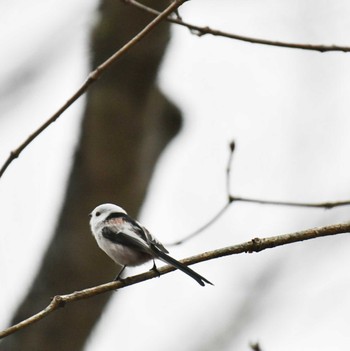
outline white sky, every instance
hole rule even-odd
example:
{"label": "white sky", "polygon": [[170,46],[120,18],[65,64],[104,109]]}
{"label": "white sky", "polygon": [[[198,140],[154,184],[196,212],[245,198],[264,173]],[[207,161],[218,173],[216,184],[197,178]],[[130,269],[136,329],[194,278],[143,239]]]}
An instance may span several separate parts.
{"label": "white sky", "polygon": [[[141,217],[142,221],[164,242],[169,242],[197,228],[216,212],[225,201],[225,171],[229,142],[233,137],[237,143],[232,170],[232,190],[238,195],[269,199],[301,201],[330,201],[350,199],[349,133],[350,127],[349,111],[350,73],[348,54],[307,52],[254,45],[208,36],[197,38],[187,30],[174,27],[172,40],[159,77],[160,86],[184,111],[185,123],[182,132],[169,146],[159,162]],[[240,255],[197,265],[193,268],[215,283],[215,287],[201,288],[179,272],[120,291],[110,304],[89,343],[87,351],[115,349],[116,339],[120,349],[129,350],[248,350],[249,342],[259,341],[264,350],[274,351],[347,349],[350,345],[347,320],[350,310],[347,293],[350,287],[348,246],[350,239],[346,234],[270,250],[254,255]],[[33,129],[53,112],[85,78],[87,66],[87,29],[91,23],[95,2],[77,1],[24,1],[0,2],[0,41],[2,50],[0,72],[0,163]],[[0,236],[0,266],[5,289],[1,290],[2,312],[0,323],[5,325],[38,265],[60,202],[74,144],[76,139],[80,105],[70,110],[34,143],[10,167],[0,182],[0,206],[3,232]],[[192,0],[182,8],[181,15],[190,22],[240,34],[295,42],[349,45],[350,4],[345,1],[226,1]],[[196,239],[171,252],[178,258],[248,240],[256,236],[266,236],[349,220],[349,207],[326,211],[237,204],[218,222]],[[34,193],[38,201],[33,204]]]}

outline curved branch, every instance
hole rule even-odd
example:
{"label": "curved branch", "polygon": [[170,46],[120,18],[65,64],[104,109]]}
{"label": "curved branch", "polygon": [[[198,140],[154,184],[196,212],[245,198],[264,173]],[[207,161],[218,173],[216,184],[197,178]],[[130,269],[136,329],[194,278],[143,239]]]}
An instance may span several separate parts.
{"label": "curved branch", "polygon": [[87,91],[89,87],[99,79],[105,71],[121,57],[126,54],[129,50],[141,40],[151,31],[164,19],[166,18],[187,0],[175,0],[163,11],[158,13],[157,17],[152,21],[133,38],[121,48],[89,74],[86,80],[76,92],[43,124],[31,134],[30,134],[24,142],[14,150],[10,152],[10,154],[0,169],[0,179],[8,167],[35,138],[39,136],[42,132],[58,119],[64,111],[65,111]]}
{"label": "curved branch", "polygon": [[[321,237],[346,233],[350,233],[350,222],[343,224],[338,224],[310,229],[302,231],[286,234],[263,238],[255,238],[249,241],[239,244],[207,252],[181,260],[185,265],[190,265],[235,254],[259,252],[267,249]],[[64,295],[59,295],[55,296],[47,307],[38,313],[0,332],[0,339],[5,337],[31,325],[39,321],[57,309],[64,306],[69,303],[92,297],[110,291],[123,288],[132,285],[169,273],[176,269],[168,265],[158,269],[158,273],[152,270],[144,273],[129,277],[123,280],[115,281],[79,291]]]}
{"label": "curved branch", "polygon": [[[219,36],[250,43],[257,44],[267,45],[271,46],[305,50],[323,52],[337,51],[344,52],[350,52],[350,47],[346,46],[330,45],[331,46],[323,45],[314,45],[308,44],[292,43],[262,39],[239,35],[231,33],[225,32],[219,30],[213,29],[207,26],[199,26],[186,22],[179,18],[168,17],[167,21],[186,27],[193,33],[199,36],[210,34],[214,36]],[[153,15],[158,15],[160,12],[152,8],[146,6],[140,3],[135,0],[123,0],[124,2]]]}

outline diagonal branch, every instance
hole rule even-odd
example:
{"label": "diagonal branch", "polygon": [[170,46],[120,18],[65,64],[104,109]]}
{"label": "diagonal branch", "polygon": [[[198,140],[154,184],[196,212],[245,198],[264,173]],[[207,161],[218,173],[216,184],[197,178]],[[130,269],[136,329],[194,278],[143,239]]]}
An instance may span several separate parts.
{"label": "diagonal branch", "polygon": [[[207,26],[199,26],[186,22],[179,18],[168,17],[167,19],[169,22],[177,24],[188,28],[193,33],[199,36],[210,34],[214,36],[218,36],[255,44],[269,45],[270,46],[298,49],[322,52],[338,51],[343,52],[350,52],[350,47],[346,46],[342,46],[332,45],[329,46],[325,45],[316,45],[296,43],[292,43],[262,39],[239,35],[218,30],[211,28]],[[154,9],[142,4],[135,0],[123,0],[124,2],[153,15],[159,15],[160,12]]]}
{"label": "diagonal branch", "polygon": [[[239,244],[207,252],[181,260],[185,265],[190,265],[235,254],[259,252],[267,249],[303,241],[332,235],[336,235],[350,232],[350,223],[345,223],[309,229],[302,231],[286,234],[263,238],[255,238],[249,241]],[[144,273],[129,277],[125,279],[104,284],[90,288],[64,295],[58,295],[54,297],[49,305],[44,309],[31,317],[0,332],[0,339],[5,337],[31,325],[39,321],[47,316],[51,313],[69,303],[92,297],[104,293],[139,283],[174,271],[174,267],[168,265],[158,269],[158,273],[152,270]]]}
{"label": "diagonal branch", "polygon": [[166,18],[187,0],[174,0],[166,9],[158,14],[156,18],[152,21],[133,38],[121,48],[117,51],[88,75],[87,79],[75,93],[43,124],[39,128],[29,135],[25,141],[14,150],[10,152],[10,154],[0,169],[0,178],[9,166],[22,152],[27,146],[45,130],[61,116],[64,111],[65,111],[86,92],[90,86],[98,80],[108,69],[112,65],[121,57],[125,55],[128,51],[140,41],[150,32],[163,20]]}

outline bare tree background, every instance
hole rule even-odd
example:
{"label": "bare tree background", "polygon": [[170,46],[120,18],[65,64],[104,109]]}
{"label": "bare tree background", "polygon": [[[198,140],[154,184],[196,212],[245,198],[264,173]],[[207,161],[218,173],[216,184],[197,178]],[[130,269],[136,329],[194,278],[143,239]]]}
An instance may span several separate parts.
{"label": "bare tree background", "polygon": [[[169,39],[169,25],[164,23],[120,61],[89,91],[87,104],[84,114],[80,142],[77,148],[64,202],[54,235],[32,286],[13,319],[15,323],[38,311],[45,306],[50,296],[54,296],[59,291],[72,291],[111,280],[116,273],[116,266],[97,251],[93,238],[88,235],[88,214],[98,203],[109,202],[123,203],[134,216],[137,212],[143,199],[158,156],[180,127],[180,114],[176,107],[164,97],[155,84],[157,69]],[[31,330],[27,330],[9,337],[1,343],[1,350],[79,350],[83,348],[86,339],[111,295],[105,294],[97,298],[93,306],[87,301],[65,310],[53,318],[49,318],[46,323],[38,324]],[[100,4],[100,20],[92,34],[92,66],[95,67],[131,38],[150,21],[150,16],[137,12],[118,1],[106,0]],[[150,4],[157,7],[163,5],[162,1],[151,1]]]}
{"label": "bare tree background", "polygon": [[[145,194],[154,165],[161,151],[178,130],[180,125],[179,111],[167,101],[154,85],[156,71],[168,39],[168,25],[161,25],[154,36],[147,38],[104,77],[90,91],[82,127],[81,139],[77,150],[65,200],[54,238],[48,249],[41,268],[30,291],[14,317],[13,324],[32,315],[47,305],[47,297],[65,289],[69,293],[92,284],[108,281],[115,272],[115,267],[104,256],[97,253],[92,239],[86,240],[87,225],[86,214],[98,203],[108,201],[122,203],[135,215]],[[87,336],[98,318],[110,295],[99,293],[126,286],[155,276],[150,272],[122,282],[107,284],[95,289],[55,297],[52,303],[55,309],[64,301],[69,302],[96,295],[93,306],[87,301],[81,301],[38,324],[7,338],[1,346],[8,350],[24,348],[28,350],[48,349],[52,350],[66,348],[78,350],[82,348]],[[105,15],[93,35],[93,66],[95,67],[132,36],[147,22],[142,14],[130,21],[128,9],[119,3],[104,1],[101,6],[101,11]],[[269,238],[257,238],[242,244],[190,258],[184,262],[190,264],[239,252],[256,252],[269,248],[302,240],[349,232],[349,224],[340,224]],[[235,202],[244,202],[272,205],[331,209],[336,207],[349,205],[349,200],[317,203],[270,200],[236,196],[231,193],[228,179],[227,188],[227,203],[206,225],[174,244],[178,244],[196,235],[218,218]],[[172,17],[171,21],[187,27],[199,35],[211,34],[255,43],[316,51],[349,51],[347,46],[295,44],[238,36],[205,27],[199,27],[182,21],[180,17]],[[128,2],[148,13],[157,14],[152,8],[158,6],[157,2],[142,7],[134,0]],[[161,270],[162,274],[172,271],[168,266]],[[260,349],[259,343],[252,344],[251,349]],[[117,18],[126,19],[127,26]],[[231,143],[231,159],[234,147]],[[107,43],[112,38],[112,47]]]}

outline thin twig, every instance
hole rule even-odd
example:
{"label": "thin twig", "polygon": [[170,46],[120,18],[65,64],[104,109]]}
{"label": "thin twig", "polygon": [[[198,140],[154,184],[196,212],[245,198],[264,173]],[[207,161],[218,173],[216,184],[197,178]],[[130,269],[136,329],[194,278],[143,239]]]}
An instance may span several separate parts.
{"label": "thin twig", "polygon": [[266,205],[276,205],[281,206],[298,207],[315,208],[332,209],[336,207],[346,206],[350,205],[350,201],[348,200],[345,201],[331,202],[311,203],[297,202],[281,201],[265,200],[249,198],[244,197],[232,196],[230,200],[232,201],[230,202],[243,202],[259,204]]}
{"label": "thin twig", "polygon": [[225,205],[208,221],[203,225],[191,233],[186,235],[181,239],[171,243],[167,244],[167,246],[176,246],[182,244],[187,241],[193,238],[209,227],[217,221],[226,211],[230,206],[232,202],[232,198],[230,194],[230,179],[232,162],[233,156],[235,149],[235,142],[231,141],[229,145],[230,151],[226,169],[226,191],[227,201]]}
{"label": "thin twig", "polygon": [[39,136],[42,132],[59,118],[64,111],[65,111],[88,90],[89,87],[99,79],[106,70],[150,32],[163,20],[179,7],[188,0],[174,0],[166,9],[158,14],[156,18],[152,21],[133,38],[105,61],[89,74],[86,80],[82,85],[50,118],[36,130],[31,134],[30,134],[24,142],[14,150],[10,152],[10,154],[0,169],[0,179],[8,167],[35,138]]}
{"label": "thin twig", "polygon": [[350,200],[332,202],[310,203],[302,202],[280,201],[257,199],[244,197],[234,196],[230,195],[231,187],[230,181],[232,164],[233,155],[235,148],[235,142],[233,141],[229,144],[230,150],[226,170],[226,193],[228,200],[226,204],[208,221],[203,225],[191,233],[186,235],[181,239],[166,245],[169,246],[174,246],[182,244],[187,241],[193,238],[209,227],[217,221],[227,210],[233,202],[243,202],[264,205],[285,206],[294,207],[315,208],[332,209],[336,207],[346,206],[350,205]]}
{"label": "thin twig", "polygon": [[226,211],[230,205],[230,203],[228,202],[208,221],[203,225],[193,232],[185,236],[181,239],[177,241],[167,244],[168,247],[180,245],[196,236],[217,221]]}
{"label": "thin twig", "polygon": [[229,143],[230,151],[226,169],[226,190],[228,202],[208,221],[203,225],[193,232],[186,236],[182,239],[170,244],[170,246],[174,246],[182,244],[186,241],[187,241],[198,235],[200,233],[209,227],[219,219],[226,211],[229,207],[231,203],[230,188],[230,179],[232,160],[235,148],[235,142],[231,141],[230,145]]}
{"label": "thin twig", "polygon": [[[331,209],[338,207],[350,205],[350,200],[344,201],[333,202],[311,203],[295,202],[281,201],[265,200],[234,196],[230,196],[228,202],[208,221],[200,227],[193,232],[184,236],[183,238],[171,243],[166,245],[170,247],[179,245],[184,243],[198,235],[209,227],[213,224],[227,211],[231,204],[235,202],[243,202],[263,205],[282,206],[295,207]],[[229,157],[231,158],[232,153]]]}
{"label": "thin twig", "polygon": [[230,202],[231,198],[230,193],[231,195],[231,180],[230,182],[231,174],[231,168],[233,156],[235,149],[235,142],[233,141],[231,141],[230,145],[229,143],[230,151],[229,157],[228,160],[226,170],[226,191],[228,202]]}
{"label": "thin twig", "polygon": [[[240,244],[211,251],[187,258],[181,261],[184,265],[190,265],[235,254],[259,252],[267,249],[326,236],[336,235],[350,232],[350,223],[344,223],[310,229],[302,231],[286,234],[263,238],[255,238],[249,241]],[[46,308],[34,315],[0,332],[0,339],[5,337],[29,326],[37,322],[46,317],[51,313],[59,308],[64,306],[69,303],[92,297],[110,291],[123,288],[132,285],[169,273],[176,269],[172,266],[167,265],[158,269],[158,273],[153,270],[118,281],[109,282],[105,284],[64,295],[58,295],[53,298],[51,302]]]}
{"label": "thin twig", "polygon": [[[215,36],[219,36],[250,43],[257,44],[296,49],[308,50],[322,52],[338,51],[343,52],[350,52],[350,47],[346,46],[330,45],[331,46],[323,45],[314,45],[308,44],[292,43],[262,39],[239,35],[231,33],[225,32],[219,30],[213,29],[207,26],[198,26],[184,21],[178,18],[168,17],[167,21],[183,26],[187,27],[193,33],[199,36],[210,34]],[[124,2],[153,15],[158,15],[159,11],[144,5],[135,0],[124,0]]]}

